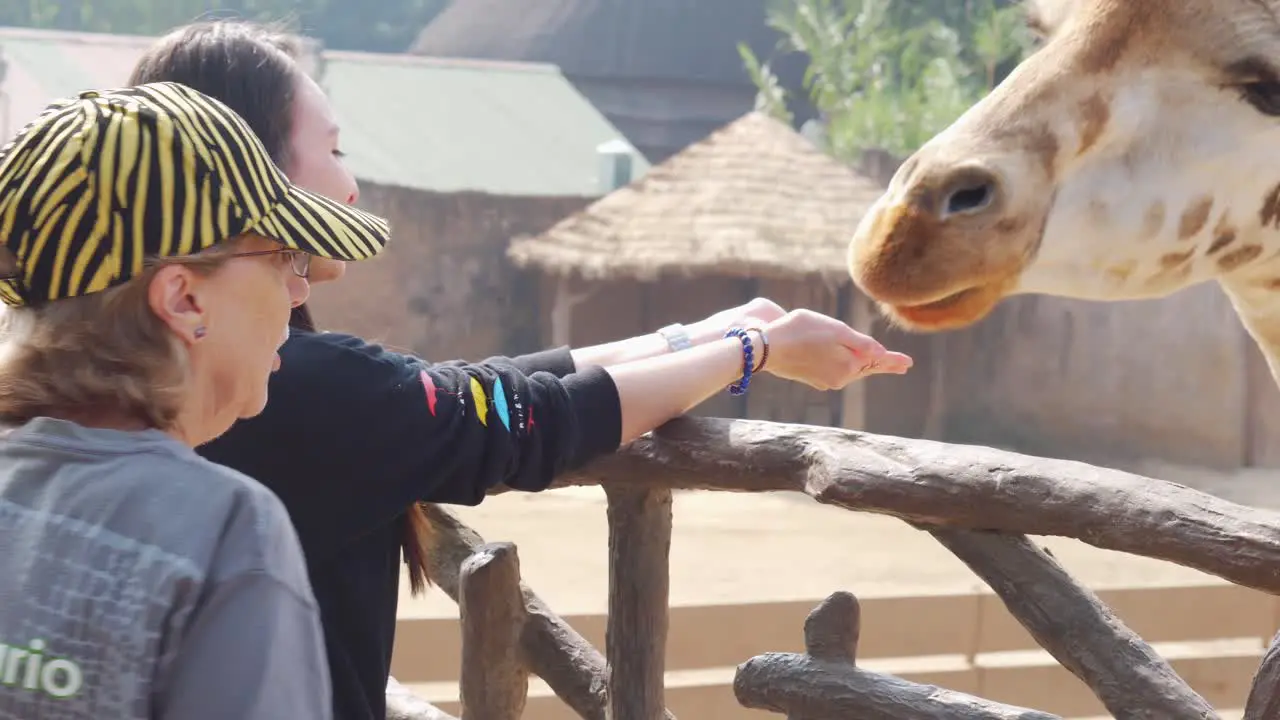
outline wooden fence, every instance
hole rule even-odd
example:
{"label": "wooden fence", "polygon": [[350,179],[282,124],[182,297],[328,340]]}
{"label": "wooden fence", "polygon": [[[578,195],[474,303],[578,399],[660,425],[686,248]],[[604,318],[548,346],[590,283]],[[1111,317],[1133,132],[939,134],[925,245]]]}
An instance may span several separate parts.
{"label": "wooden fence", "polygon": [[[669,623],[667,595],[672,489],[687,488],[744,492],[795,491],[843,508],[893,515],[931,534],[984,580],[1030,637],[1089,688],[1106,712],[1115,717],[1171,720],[1221,718],[1206,697],[1181,678],[1172,663],[1141,638],[1099,596],[1075,582],[1048,553],[1034,545],[1025,534],[1069,536],[1102,548],[1167,560],[1206,572],[1263,595],[1280,595],[1280,513],[1234,504],[1183,486],[1074,462],[1037,458],[985,448],[879,436],[838,429],[748,421],[684,418],[560,483],[566,485],[603,484],[608,498],[610,578],[604,656],[520,582],[517,553],[510,543],[486,544],[445,512],[433,510],[442,543],[433,558],[435,578],[460,606],[461,714],[467,720],[520,719],[527,702],[530,673],[538,676],[579,716],[593,720],[656,720],[675,717],[665,708],[664,683]],[[932,684],[858,666],[859,604],[851,594],[837,591],[803,621],[804,652],[763,652],[738,665],[732,686],[740,705],[805,720],[857,717],[863,720],[1050,720],[1059,716],[966,693],[944,678]],[[1280,718],[1280,639],[1278,634],[1264,652],[1244,653],[1258,668],[1244,698],[1215,698],[1220,707],[1242,707],[1245,720]],[[441,718],[421,702],[398,697],[391,718]]]}
{"label": "wooden fence", "polygon": [[[1106,712],[1088,688],[1043,651],[992,592],[962,591],[958,592],[859,597],[861,628],[857,656],[862,667],[918,683],[933,684],[1010,704],[1034,706],[1070,718],[1098,717]],[[1108,588],[1096,594],[1160,653],[1188,684],[1216,708],[1239,711],[1265,647],[1280,619],[1280,598],[1227,583],[1203,581],[1197,583]],[[665,684],[666,705],[679,717],[727,720],[766,720],[773,715],[740,707],[733,692],[735,669],[744,659],[771,651],[805,652],[801,626],[820,599],[680,606],[670,608]],[[399,681],[446,712],[459,713],[458,683],[461,636],[457,617],[401,617],[392,672]],[[576,717],[543,682],[533,678],[522,720],[571,720]],[[606,614],[563,615],[564,620],[594,646],[605,647]]]}

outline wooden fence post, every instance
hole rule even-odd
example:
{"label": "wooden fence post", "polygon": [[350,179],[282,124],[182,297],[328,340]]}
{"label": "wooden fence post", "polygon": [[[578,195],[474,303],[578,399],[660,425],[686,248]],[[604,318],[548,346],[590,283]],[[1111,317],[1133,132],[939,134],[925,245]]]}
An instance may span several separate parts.
{"label": "wooden fence post", "polygon": [[526,617],[520,589],[519,561],[515,546],[510,543],[491,543],[480,548],[461,566],[459,603],[462,641],[461,684],[462,720],[519,720],[527,701],[528,675],[520,656],[520,639]]}
{"label": "wooden fence post", "polygon": [[609,534],[609,611],[606,636],[610,717],[614,720],[662,720],[667,716],[664,699],[666,638],[668,629],[669,567],[672,521],[672,494],[668,489],[605,485]]}

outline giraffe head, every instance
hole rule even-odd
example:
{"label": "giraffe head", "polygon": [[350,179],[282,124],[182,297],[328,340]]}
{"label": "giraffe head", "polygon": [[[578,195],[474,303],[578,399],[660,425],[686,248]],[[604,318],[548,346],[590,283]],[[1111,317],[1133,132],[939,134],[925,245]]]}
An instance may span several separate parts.
{"label": "giraffe head", "polygon": [[1028,23],[1041,37],[1041,46],[988,95],[906,160],[858,229],[848,251],[851,276],[891,319],[912,330],[940,330],[968,325],[986,316],[1001,299],[1018,292],[1101,300],[1159,297],[1200,281],[1242,273],[1263,273],[1280,250],[1280,0],[1028,0]]}

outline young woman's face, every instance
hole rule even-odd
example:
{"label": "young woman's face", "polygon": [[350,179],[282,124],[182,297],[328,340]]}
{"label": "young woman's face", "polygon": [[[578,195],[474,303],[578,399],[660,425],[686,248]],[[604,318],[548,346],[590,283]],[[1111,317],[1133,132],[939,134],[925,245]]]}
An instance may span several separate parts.
{"label": "young woman's face", "polygon": [[[289,141],[288,165],[284,169],[292,182],[303,188],[338,201],[354,204],[358,198],[358,186],[355,178],[343,163],[339,142],[339,128],[328,99],[320,87],[304,73],[298,71],[292,113],[292,131]],[[345,271],[345,262],[316,258],[312,261],[310,281],[316,283],[338,279]]]}
{"label": "young woman's face", "polygon": [[[280,366],[277,351],[287,338],[290,309],[305,302],[309,294],[309,283],[294,270],[293,251],[231,257],[214,272],[200,279],[196,303],[200,306],[204,330],[201,337],[194,339],[191,347],[193,365],[199,364],[201,375],[209,378],[211,395],[219,406],[214,413],[221,419],[232,421],[257,415],[266,406],[269,375]],[[255,253],[284,249],[280,244],[262,237],[253,235],[238,239],[231,253]]]}

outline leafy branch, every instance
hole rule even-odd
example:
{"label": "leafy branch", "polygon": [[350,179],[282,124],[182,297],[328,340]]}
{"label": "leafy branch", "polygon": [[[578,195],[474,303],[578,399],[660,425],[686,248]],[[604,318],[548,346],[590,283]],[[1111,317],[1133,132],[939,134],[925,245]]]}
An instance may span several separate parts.
{"label": "leafy branch", "polygon": [[[810,60],[802,82],[825,127],[826,149],[838,158],[851,159],[863,148],[881,148],[897,154],[908,154],[948,125],[996,84],[1003,69],[1022,58],[1030,43],[1022,27],[1020,7],[1003,0],[769,0],[767,21],[779,34],[778,51],[803,53]],[[757,108],[783,119],[791,119],[787,95],[766,63],[762,63],[744,46],[739,47],[746,69],[758,89]]]}

